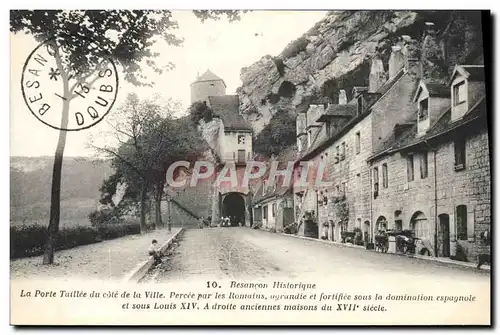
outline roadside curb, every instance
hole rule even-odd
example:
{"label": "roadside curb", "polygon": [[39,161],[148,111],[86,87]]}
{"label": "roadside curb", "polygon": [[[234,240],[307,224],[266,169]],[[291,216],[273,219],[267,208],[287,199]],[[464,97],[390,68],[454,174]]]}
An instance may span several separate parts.
{"label": "roadside curb", "polygon": [[316,242],[320,242],[329,245],[333,245],[350,248],[354,248],[366,250],[364,246],[361,246],[348,243],[342,243],[319,239],[309,237],[301,236],[290,234],[281,233],[282,235],[296,238],[301,239],[308,240]]}
{"label": "roadside curb", "polygon": [[[151,268],[154,263],[154,258],[150,255],[147,260],[140,263],[131,271],[123,278],[123,282],[133,282],[137,283],[142,279]],[[163,252],[171,245],[180,234],[180,233],[184,231],[184,228],[180,228],[177,232],[172,235],[166,243],[161,246],[160,251]]]}
{"label": "roadside curb", "polygon": [[[477,264],[469,262],[464,262],[456,261],[449,259],[437,258],[429,256],[417,255],[407,255],[392,253],[386,253],[384,254],[395,256],[413,258],[443,264],[456,265],[469,268],[476,268]],[[301,239],[324,243],[324,244],[344,247],[361,249],[372,252],[377,252],[373,250],[368,250],[363,246],[353,245],[346,243],[340,243],[331,241],[290,234],[281,233],[281,235]],[[483,265],[480,270],[491,272],[491,266]]]}

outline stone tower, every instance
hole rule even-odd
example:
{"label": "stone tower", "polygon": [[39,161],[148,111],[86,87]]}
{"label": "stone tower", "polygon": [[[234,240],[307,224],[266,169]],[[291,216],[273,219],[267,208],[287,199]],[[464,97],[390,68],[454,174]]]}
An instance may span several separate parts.
{"label": "stone tower", "polygon": [[208,70],[202,75],[197,77],[196,81],[191,84],[191,103],[198,101],[208,101],[208,96],[222,96],[226,95],[226,86],[223,80],[219,77],[209,70]]}

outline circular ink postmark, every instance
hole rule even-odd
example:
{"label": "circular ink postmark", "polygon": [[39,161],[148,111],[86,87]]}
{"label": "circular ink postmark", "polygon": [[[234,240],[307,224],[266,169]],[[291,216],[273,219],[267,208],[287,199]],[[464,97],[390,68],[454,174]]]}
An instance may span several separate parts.
{"label": "circular ink postmark", "polygon": [[102,121],[112,108],[117,98],[119,81],[116,67],[112,59],[95,52],[90,51],[82,54],[81,50],[92,50],[91,45],[96,45],[87,40],[80,49],[78,55],[72,55],[73,49],[70,43],[75,39],[60,39],[52,38],[38,45],[27,58],[23,68],[21,83],[22,94],[26,104],[33,115],[40,121],[51,128],[68,131],[77,131],[89,128]]}

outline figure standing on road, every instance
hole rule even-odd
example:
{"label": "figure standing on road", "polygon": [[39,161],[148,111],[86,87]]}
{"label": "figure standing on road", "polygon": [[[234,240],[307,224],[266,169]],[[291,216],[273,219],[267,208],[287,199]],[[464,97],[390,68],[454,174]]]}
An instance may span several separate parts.
{"label": "figure standing on road", "polygon": [[153,256],[155,262],[154,262],[153,266],[155,266],[161,263],[161,255],[160,248],[159,248],[157,240],[153,239],[151,244],[149,248],[149,255],[152,256]]}
{"label": "figure standing on road", "polygon": [[203,228],[204,224],[204,222],[203,217],[200,217],[198,223],[198,228],[201,229]]}

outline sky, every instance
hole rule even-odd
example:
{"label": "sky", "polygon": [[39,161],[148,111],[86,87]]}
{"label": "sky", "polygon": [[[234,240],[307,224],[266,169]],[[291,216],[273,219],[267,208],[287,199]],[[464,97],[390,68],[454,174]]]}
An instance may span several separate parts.
{"label": "sky", "polygon": [[[266,55],[278,55],[288,43],[299,37],[325,16],[326,12],[322,11],[256,11],[243,14],[242,20],[230,23],[223,17],[218,21],[200,21],[189,11],[177,11],[172,14],[179,25],[175,35],[184,38],[182,47],[171,47],[162,42],[155,43],[154,50],[160,53],[157,63],[161,65],[172,61],[176,68],[159,76],[150,70],[147,77],[154,82],[153,87],[136,87],[121,80],[117,100],[113,108],[119,106],[130,92],[134,92],[145,99],[159,93],[164,98],[170,98],[180,101],[183,106],[183,112],[190,104],[190,85],[196,78],[197,74],[201,74],[209,69],[223,79],[227,86],[227,94],[233,94],[241,84],[240,75],[241,68],[249,66]],[[10,35],[10,156],[53,156],[59,132],[43,124],[34,117],[27,107],[22,96],[20,86],[23,65],[31,51],[38,46],[35,40],[28,35],[20,34]],[[65,156],[93,156],[96,152],[88,146],[90,138],[97,138],[100,134],[110,132],[106,122],[102,122],[86,130],[68,133],[65,152]]]}

